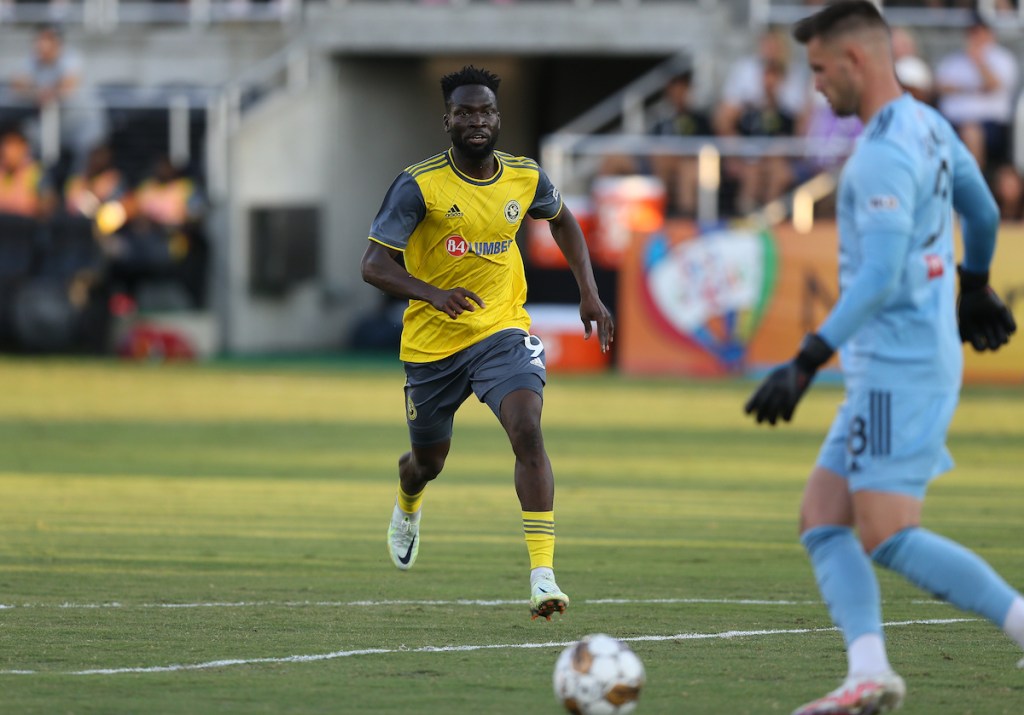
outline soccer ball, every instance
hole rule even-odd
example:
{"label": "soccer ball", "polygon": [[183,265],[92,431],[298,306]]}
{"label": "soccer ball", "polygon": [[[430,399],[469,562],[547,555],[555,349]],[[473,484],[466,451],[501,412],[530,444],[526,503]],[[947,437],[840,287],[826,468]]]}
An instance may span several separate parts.
{"label": "soccer ball", "polygon": [[555,695],[567,710],[575,715],[625,715],[634,711],[641,690],[645,682],[645,671],[642,662],[626,644],[606,634],[590,634],[563,650],[555,665],[553,680]]}

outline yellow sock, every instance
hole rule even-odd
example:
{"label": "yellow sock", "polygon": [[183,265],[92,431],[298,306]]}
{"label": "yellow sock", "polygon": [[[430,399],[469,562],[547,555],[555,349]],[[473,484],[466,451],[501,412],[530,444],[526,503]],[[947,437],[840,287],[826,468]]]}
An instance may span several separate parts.
{"label": "yellow sock", "polygon": [[522,517],[524,534],[530,556],[531,570],[540,567],[553,568],[553,556],[555,543],[554,522],[554,511],[538,512],[522,511]]}
{"label": "yellow sock", "polygon": [[399,485],[397,501],[399,508],[404,512],[411,515],[420,509],[425,489],[414,495],[409,495]]}

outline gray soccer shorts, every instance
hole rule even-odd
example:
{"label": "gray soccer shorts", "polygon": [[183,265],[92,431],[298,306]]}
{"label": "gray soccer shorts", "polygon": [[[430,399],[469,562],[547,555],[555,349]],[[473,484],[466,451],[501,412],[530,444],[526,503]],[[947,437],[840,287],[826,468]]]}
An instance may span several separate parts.
{"label": "gray soccer shorts", "polygon": [[406,415],[411,443],[416,446],[425,446],[449,440],[452,435],[454,414],[471,393],[489,406],[496,416],[500,416],[501,401],[511,392],[522,389],[532,390],[542,397],[546,378],[544,346],[540,339],[519,329],[506,329],[446,358],[428,363],[404,363],[407,379],[405,387]]}

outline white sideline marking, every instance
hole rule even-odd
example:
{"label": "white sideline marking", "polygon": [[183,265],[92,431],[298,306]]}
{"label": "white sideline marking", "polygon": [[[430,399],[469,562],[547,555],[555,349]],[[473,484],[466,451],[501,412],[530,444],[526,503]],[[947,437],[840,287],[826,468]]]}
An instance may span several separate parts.
{"label": "white sideline marking", "polygon": [[[0,609],[108,609],[129,608],[152,609],[235,608],[266,607],[365,607],[388,606],[488,606],[520,605],[529,602],[525,599],[495,600],[459,599],[455,600],[367,600],[345,601],[255,601],[179,603],[150,603],[130,604],[115,602],[84,604],[67,602],[58,604],[30,603],[16,604],[0,604]],[[593,605],[626,604],[713,604],[736,605],[812,605],[821,604],[820,600],[799,601],[791,600],[734,599],[712,598],[660,598],[648,599],[608,598],[579,600],[575,602]],[[915,601],[912,603],[933,603],[933,601]]]}
{"label": "white sideline marking", "polygon": [[[119,602],[93,603],[84,604],[67,602],[58,604],[32,603],[12,604],[0,604],[0,610],[11,609],[112,609],[125,608],[158,609],[243,608],[266,607],[326,607],[337,608],[391,606],[493,606],[520,605],[527,603],[526,599],[503,600],[499,599],[459,599],[455,600],[367,600],[345,601],[261,601],[127,604]],[[705,598],[659,598],[649,599],[607,598],[580,600],[576,602],[593,605],[640,604],[700,604],[788,606],[797,605],[820,605],[821,600],[784,600]],[[916,599],[909,602],[915,605],[947,605],[942,601],[931,599]]]}
{"label": "white sideline marking", "polygon": [[[479,644],[388,648],[373,648],[316,654],[244,659],[225,659],[192,664],[176,664],[160,666],[92,669],[70,671],[1,670],[0,675],[69,675],[73,676],[159,673],[202,670],[244,665],[316,662],[363,655],[373,655],[403,653],[434,653],[467,652],[485,650],[528,649],[567,647],[576,641],[512,644]],[[624,637],[618,639],[627,642],[652,642],[680,640],[727,639],[757,636],[819,633],[838,630],[833,628],[779,629],[771,630],[729,631],[714,633],[682,633],[671,635],[656,635]],[[980,619],[956,618],[900,621],[885,623],[884,627],[895,627],[911,625],[933,625],[972,622]]]}

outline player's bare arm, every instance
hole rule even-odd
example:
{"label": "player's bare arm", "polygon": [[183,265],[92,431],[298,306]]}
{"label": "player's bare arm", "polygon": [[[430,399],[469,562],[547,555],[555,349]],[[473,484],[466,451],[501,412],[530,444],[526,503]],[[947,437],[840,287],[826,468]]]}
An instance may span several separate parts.
{"label": "player's bare arm", "polygon": [[439,288],[412,276],[397,262],[399,252],[374,241],[369,241],[361,262],[361,274],[364,281],[388,293],[397,297],[428,302],[436,309],[455,319],[464,312],[486,307],[484,301],[474,292],[462,287],[447,289]]}
{"label": "player's bare arm", "polygon": [[580,290],[580,316],[584,326],[585,338],[590,339],[595,322],[602,351],[607,352],[614,337],[614,322],[610,312],[600,299],[598,292],[588,251],[582,231],[576,219],[566,206],[562,211],[549,222],[553,238],[568,262]]}

